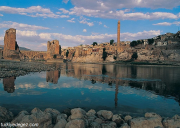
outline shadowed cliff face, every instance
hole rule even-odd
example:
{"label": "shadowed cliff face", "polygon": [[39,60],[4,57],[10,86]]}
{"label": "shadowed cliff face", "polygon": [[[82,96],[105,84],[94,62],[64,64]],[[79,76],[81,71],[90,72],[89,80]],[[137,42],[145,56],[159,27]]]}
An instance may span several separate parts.
{"label": "shadowed cliff face", "polygon": [[7,91],[9,93],[13,93],[15,90],[15,81],[16,77],[10,77],[8,78],[3,78],[4,91]]}

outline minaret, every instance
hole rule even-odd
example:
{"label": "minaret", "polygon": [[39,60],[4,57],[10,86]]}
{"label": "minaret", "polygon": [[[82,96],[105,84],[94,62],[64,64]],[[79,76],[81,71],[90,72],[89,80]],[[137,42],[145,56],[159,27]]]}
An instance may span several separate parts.
{"label": "minaret", "polygon": [[121,44],[120,43],[120,21],[118,21],[118,25],[117,28],[118,26],[117,31],[117,45]]}

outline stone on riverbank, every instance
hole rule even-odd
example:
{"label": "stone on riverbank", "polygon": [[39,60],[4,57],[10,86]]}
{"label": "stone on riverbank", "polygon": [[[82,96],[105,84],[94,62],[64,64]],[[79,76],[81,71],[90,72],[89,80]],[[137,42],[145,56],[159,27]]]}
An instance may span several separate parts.
{"label": "stone on riverbank", "polygon": [[159,127],[157,126],[163,127],[160,119],[158,118],[153,118],[155,117],[151,118],[137,117],[139,118],[135,118],[131,120],[130,121],[130,127],[133,128],[150,128]]}
{"label": "stone on riverbank", "polygon": [[85,121],[82,119],[75,119],[73,120],[72,120],[67,123],[65,128],[85,128]]}
{"label": "stone on riverbank", "polygon": [[111,111],[103,110],[101,110],[97,112],[97,114],[99,117],[103,117],[105,119],[110,120],[112,118],[113,114]]}
{"label": "stone on riverbank", "polygon": [[71,110],[71,114],[70,118],[71,120],[76,119],[83,119],[86,114],[86,112],[82,109],[80,108],[76,108]]}
{"label": "stone on riverbank", "polygon": [[173,119],[167,118],[163,120],[163,124],[165,128],[176,128],[180,127],[180,116],[176,115],[173,117],[171,118]]}
{"label": "stone on riverbank", "polygon": [[0,106],[0,123],[2,123],[9,122],[13,120],[13,113],[9,111],[5,108]]}

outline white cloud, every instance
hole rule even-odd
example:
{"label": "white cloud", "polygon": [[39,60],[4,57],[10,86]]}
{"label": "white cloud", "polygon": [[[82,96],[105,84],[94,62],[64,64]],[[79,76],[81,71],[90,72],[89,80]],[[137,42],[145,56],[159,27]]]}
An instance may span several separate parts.
{"label": "white cloud", "polygon": [[109,28],[105,25],[104,26],[105,28]]}
{"label": "white cloud", "polygon": [[86,18],[82,16],[81,15],[79,23],[86,24],[89,26],[94,26],[94,23],[93,22],[89,22],[86,20],[90,20]]}
{"label": "white cloud", "polygon": [[103,22],[99,22],[99,25],[103,24],[101,23]]}
{"label": "white cloud", "polygon": [[63,0],[63,2],[67,4],[69,0]]}
{"label": "white cloud", "polygon": [[3,14],[0,14],[0,16],[3,16]]}
{"label": "white cloud", "polygon": [[[81,44],[92,44],[92,42],[96,42],[100,43],[102,42],[106,42],[112,39],[114,39],[116,43],[117,35],[118,34],[105,34],[91,33],[93,34],[88,36],[80,35],[74,35],[76,36],[61,34],[63,33],[39,33],[39,34],[35,31],[25,31],[17,30],[17,41],[19,46],[29,48],[33,50],[39,50],[43,51],[44,49],[46,52],[47,48],[45,44],[46,44],[48,40],[52,40],[55,39],[59,40],[61,46],[67,46],[68,43],[68,46],[77,46]],[[149,30],[151,31],[146,31],[135,33],[121,33],[121,41],[129,41],[141,39],[146,39],[154,37],[158,35],[160,35],[160,30]],[[1,42],[0,44],[3,44],[3,41],[0,41]],[[3,38],[4,37],[0,38],[3,39]]]}
{"label": "white cloud", "polygon": [[48,18],[46,17],[53,18],[64,18],[66,17],[61,17],[61,15],[57,15],[52,12],[49,8],[44,8],[40,6],[33,6],[26,8],[18,8],[6,6],[0,6],[0,12],[3,12],[13,14],[17,14],[29,16],[34,17],[39,17]]}
{"label": "white cloud", "polygon": [[0,24],[0,28],[13,28],[23,30],[35,30],[44,29],[48,29],[50,28],[40,26],[32,25],[24,24],[10,21],[5,21],[1,23]]}
{"label": "white cloud", "polygon": [[0,41],[4,40],[4,37],[2,36],[0,36]]}
{"label": "white cloud", "polygon": [[69,11],[63,8],[58,9],[64,13],[64,14],[69,13]]}
{"label": "white cloud", "polygon": [[180,26],[180,21],[176,21],[172,23],[166,22],[159,23],[155,24],[152,25],[155,25],[166,26],[170,26],[174,24],[178,26],[179,24]]}
{"label": "white cloud", "polygon": [[83,32],[87,32],[87,30],[85,29],[83,29]]}
{"label": "white cloud", "polygon": [[[112,13],[110,13],[111,11],[102,10],[96,9],[98,10],[87,9],[83,7],[73,7],[75,8],[71,8],[70,11],[66,10],[65,12],[69,14],[70,15],[85,16],[94,17],[103,18],[112,19],[129,20],[144,20],[144,19],[148,20],[165,19],[177,19],[179,18],[178,14],[176,15],[172,13],[164,12],[154,12],[150,13],[134,12],[130,12],[130,10],[129,9],[121,10],[117,10]],[[64,10],[62,9],[61,8],[62,12],[62,14]]]}
{"label": "white cloud", "polygon": [[67,20],[68,22],[75,23],[74,19],[76,18],[72,18],[71,20]]}
{"label": "white cloud", "polygon": [[92,1],[86,0],[71,0],[72,4],[73,4],[78,7],[83,7],[89,9],[93,9],[98,10],[96,9],[105,10],[119,9],[126,8],[153,8],[151,9],[164,8],[171,9],[180,5],[180,1],[174,0],[168,1],[170,0],[155,0],[157,1],[151,0],[153,1],[149,0],[112,0],[114,1],[110,0],[90,0]]}
{"label": "white cloud", "polygon": [[61,14],[61,12],[56,12],[57,14]]}

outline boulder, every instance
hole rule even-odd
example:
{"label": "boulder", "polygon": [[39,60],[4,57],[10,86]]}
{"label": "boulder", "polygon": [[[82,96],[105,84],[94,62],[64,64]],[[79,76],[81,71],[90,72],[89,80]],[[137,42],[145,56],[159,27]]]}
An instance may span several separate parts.
{"label": "boulder", "polygon": [[155,117],[151,118],[138,117],[138,118],[131,119],[129,125],[130,123],[131,128],[151,128],[158,127],[158,126],[162,127],[161,119],[160,121],[159,118],[153,118]]}
{"label": "boulder", "polygon": [[46,110],[43,112],[51,114],[52,118],[52,123],[55,124],[56,123],[56,119],[57,117],[60,113],[58,110],[50,108],[46,108],[48,109],[44,109]]}
{"label": "boulder", "polygon": [[100,124],[104,121],[103,120],[99,118],[96,118],[95,121],[96,122]]}
{"label": "boulder", "polygon": [[112,121],[114,121],[117,125],[118,126],[119,126],[125,122],[121,117],[119,114],[115,114],[114,116],[113,114]]}
{"label": "boulder", "polygon": [[0,123],[2,123],[9,122],[13,120],[13,113],[9,111],[5,108],[0,106]]}
{"label": "boulder", "polygon": [[119,128],[130,128],[130,126],[126,123],[125,123]]}
{"label": "boulder", "polygon": [[65,120],[67,119],[67,115],[65,114],[61,114],[57,116],[56,121],[57,122],[62,119],[66,119]]}
{"label": "boulder", "polygon": [[95,116],[96,112],[96,111],[92,109],[90,110],[85,114],[88,116]]}
{"label": "boulder", "polygon": [[90,128],[101,128],[101,125],[100,124],[96,122],[92,122],[90,125]]}
{"label": "boulder", "polygon": [[114,122],[109,122],[107,123],[103,123],[101,124],[101,128],[117,128],[116,123]]}
{"label": "boulder", "polygon": [[34,123],[38,123],[38,128],[51,128],[53,127],[52,122],[52,115],[49,113],[45,113],[40,110],[41,109],[35,108],[31,111],[31,115],[25,115],[20,122],[16,122],[19,123],[28,123],[28,124],[33,122]]}
{"label": "boulder", "polygon": [[167,118],[163,120],[163,126],[166,128],[176,128],[180,127],[180,116],[176,115],[172,118],[173,119]]}
{"label": "boulder", "polygon": [[70,118],[71,120],[76,119],[83,119],[86,113],[83,109],[79,108],[76,108],[71,110],[71,114]]}
{"label": "boulder", "polygon": [[162,117],[159,115],[155,113],[151,112],[152,113],[145,113],[145,117],[148,118],[154,117],[155,118],[160,118],[158,119],[162,120]]}
{"label": "boulder", "polygon": [[133,118],[129,115],[126,115],[124,118],[125,122],[127,122]]}
{"label": "boulder", "polygon": [[75,119],[70,121],[66,124],[65,128],[85,128],[85,121],[82,119]]}
{"label": "boulder", "polygon": [[98,111],[97,113],[99,117],[103,117],[105,119],[110,120],[112,118],[113,114],[111,111],[103,110]]}
{"label": "boulder", "polygon": [[23,118],[25,116],[30,114],[26,111],[22,111],[17,115],[19,116],[16,116],[13,120],[13,121],[10,122],[12,123],[16,123],[20,122]]}
{"label": "boulder", "polygon": [[54,128],[65,128],[65,127],[67,123],[68,122],[64,119],[62,119],[58,120],[59,121],[55,124]]}

